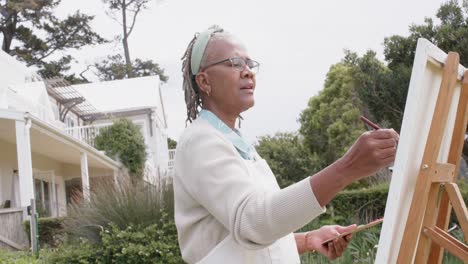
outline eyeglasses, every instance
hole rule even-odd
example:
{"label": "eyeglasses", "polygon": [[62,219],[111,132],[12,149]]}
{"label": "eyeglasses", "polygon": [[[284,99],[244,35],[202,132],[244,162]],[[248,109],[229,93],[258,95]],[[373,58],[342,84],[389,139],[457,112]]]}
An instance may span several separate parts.
{"label": "eyeglasses", "polygon": [[210,67],[213,66],[227,62],[230,62],[232,67],[240,72],[241,72],[245,69],[246,65],[253,74],[257,74],[259,70],[260,63],[254,60],[252,60],[248,58],[246,59],[238,57],[233,57],[235,58],[230,58],[213,63],[203,67],[201,71],[205,70]]}

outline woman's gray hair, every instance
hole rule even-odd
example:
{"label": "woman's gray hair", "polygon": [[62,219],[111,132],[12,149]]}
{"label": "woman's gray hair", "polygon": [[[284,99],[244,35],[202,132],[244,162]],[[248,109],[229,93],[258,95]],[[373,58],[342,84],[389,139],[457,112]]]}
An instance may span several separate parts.
{"label": "woman's gray hair", "polygon": [[[198,114],[202,104],[202,99],[200,89],[195,79],[196,75],[192,74],[191,68],[191,64],[192,52],[194,45],[200,33],[196,33],[195,35],[189,44],[182,58],[183,86],[187,111],[187,116],[186,123],[191,122],[197,118]],[[211,36],[218,33],[225,32],[222,28],[216,25],[209,28],[214,30]],[[206,56],[204,52],[201,63],[204,64],[205,58]]]}

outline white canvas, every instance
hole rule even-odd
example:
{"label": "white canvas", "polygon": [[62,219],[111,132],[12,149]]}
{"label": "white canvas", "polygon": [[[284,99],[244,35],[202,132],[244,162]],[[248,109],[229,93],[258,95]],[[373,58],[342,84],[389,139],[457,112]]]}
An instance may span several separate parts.
{"label": "white canvas", "polygon": [[[425,39],[419,39],[417,46],[408,93],[395,163],[386,206],[383,226],[381,232],[375,263],[396,263],[416,183],[416,179],[420,168],[437,98],[441,83],[443,70],[442,66],[447,58],[447,54]],[[454,127],[457,106],[460,93],[461,79],[465,68],[459,64],[458,79],[449,114],[440,152],[438,158],[438,162],[443,163],[447,161],[452,132]]]}

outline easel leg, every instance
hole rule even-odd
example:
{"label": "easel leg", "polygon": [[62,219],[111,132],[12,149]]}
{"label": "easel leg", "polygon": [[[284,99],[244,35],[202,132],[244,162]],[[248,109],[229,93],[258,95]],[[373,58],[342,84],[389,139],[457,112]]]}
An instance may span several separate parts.
{"label": "easel leg", "polygon": [[[424,217],[423,224],[423,228],[426,226],[435,226],[436,222],[436,219],[438,211],[438,201],[440,189],[440,184],[434,182],[431,186],[429,193],[429,200],[428,200],[426,213]],[[431,239],[427,236],[421,234],[417,248],[416,255],[414,263],[424,263],[428,260],[430,252],[431,244]]]}
{"label": "easel leg", "polygon": [[462,196],[457,184],[453,183],[451,183],[446,185],[446,190],[453,208],[455,212],[460,225],[464,235],[465,241],[468,237],[468,212]]}
{"label": "easel leg", "polygon": [[[453,132],[448,162],[456,165],[455,176],[452,182],[455,182],[460,164],[460,158],[463,146],[463,142],[468,120],[468,72],[465,72],[463,78],[460,97],[458,105],[454,131]],[[452,207],[450,206],[448,194],[444,192],[441,201],[436,225],[443,230],[447,230],[449,223],[450,215]],[[428,263],[435,264],[442,262],[443,250],[438,245],[434,244],[431,247]],[[468,239],[468,238],[465,234],[465,239]]]}

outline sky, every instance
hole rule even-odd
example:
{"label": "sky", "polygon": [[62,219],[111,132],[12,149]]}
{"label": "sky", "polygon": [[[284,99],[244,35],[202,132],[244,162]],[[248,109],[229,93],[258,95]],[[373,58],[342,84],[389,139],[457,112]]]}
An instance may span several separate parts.
{"label": "sky", "polygon": [[[434,17],[438,7],[445,1],[437,0],[394,0],[390,1],[372,0],[321,1],[299,0],[278,1],[268,0],[240,0],[234,1],[212,0],[164,0],[150,2],[147,9],[141,12],[129,41],[131,58],[152,59],[164,68],[170,80],[161,87],[168,120],[168,136],[177,140],[185,127],[186,110],[182,90],[181,58],[194,33],[202,31],[214,24],[220,25],[243,41],[247,48],[250,56],[261,63],[255,94],[255,106],[244,113],[241,131],[251,142],[255,142],[260,136],[271,135],[277,132],[296,132],[300,126],[298,119],[301,112],[305,109],[310,98],[318,94],[321,89],[330,66],[340,61],[343,57],[345,48],[354,51],[361,55],[370,49],[376,51],[379,58],[383,59],[383,38],[393,35],[407,35],[410,24],[422,24],[425,17]],[[92,24],[93,29],[107,39],[114,39],[121,31],[121,27],[105,13],[106,7],[100,0],[63,0],[58,10],[59,17],[77,11],[96,16]],[[80,71],[84,69],[86,64],[92,64],[111,54],[122,53],[120,41],[108,44],[83,48],[71,53],[80,62],[74,69]]]}

